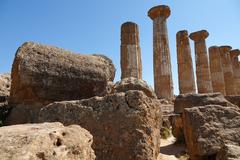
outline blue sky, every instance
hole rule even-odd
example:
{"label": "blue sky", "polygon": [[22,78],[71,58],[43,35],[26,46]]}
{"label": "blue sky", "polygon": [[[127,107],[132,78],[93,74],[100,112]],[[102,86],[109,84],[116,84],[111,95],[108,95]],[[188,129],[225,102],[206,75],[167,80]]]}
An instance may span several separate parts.
{"label": "blue sky", "polygon": [[[207,46],[216,45],[229,45],[235,48],[240,48],[240,0],[159,0],[0,0],[0,73],[10,72],[13,59],[17,48],[23,43],[27,41],[32,41],[56,46],[79,53],[89,54],[94,53],[103,53],[112,59],[117,69],[115,81],[120,80],[120,28],[121,24],[127,21],[132,21],[138,24],[140,29],[140,43],[142,51],[143,69],[143,79],[153,86],[153,66],[152,59],[153,55],[152,46],[152,21],[148,18],[147,13],[150,8],[156,5],[162,4],[169,5],[171,9],[171,15],[168,19],[168,27],[174,84],[175,94],[178,94],[177,62],[176,59],[176,33],[180,30],[187,29],[190,33],[198,30],[205,29],[209,31],[210,35],[207,41]],[[194,60],[193,44],[191,41],[192,55]]]}

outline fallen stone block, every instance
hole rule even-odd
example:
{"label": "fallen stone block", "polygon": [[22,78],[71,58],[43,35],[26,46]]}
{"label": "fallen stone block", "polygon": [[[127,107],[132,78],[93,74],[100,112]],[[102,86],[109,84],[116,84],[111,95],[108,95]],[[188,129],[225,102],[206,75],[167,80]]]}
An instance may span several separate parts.
{"label": "fallen stone block", "polygon": [[93,146],[96,156],[98,160],[152,160],[156,160],[160,150],[160,131],[162,118],[161,105],[157,99],[148,97],[141,91],[132,91],[116,93],[108,95],[104,97],[94,97],[89,99],[76,101],[66,101],[53,103],[41,109],[39,116],[39,122],[53,122],[58,121],[64,124],[64,125],[77,124],[89,130],[94,137]]}
{"label": "fallen stone block", "polygon": [[3,127],[0,127],[0,159],[3,160],[40,160],[38,159],[45,160],[94,160],[95,158],[94,152],[91,147],[93,140],[92,135],[86,130],[77,125],[73,125],[65,127],[60,123],[44,123],[42,124],[33,124],[15,125]]}

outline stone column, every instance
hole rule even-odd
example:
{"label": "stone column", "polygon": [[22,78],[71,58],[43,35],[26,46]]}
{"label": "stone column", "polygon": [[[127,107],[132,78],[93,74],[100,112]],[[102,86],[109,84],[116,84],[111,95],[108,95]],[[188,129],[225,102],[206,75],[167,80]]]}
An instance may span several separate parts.
{"label": "stone column", "polygon": [[231,50],[230,52],[231,62],[232,60],[233,74],[235,83],[235,87],[236,91],[235,89],[237,95],[240,95],[240,65],[238,57],[240,54],[240,50],[238,49],[234,49],[236,50]]}
{"label": "stone column", "polygon": [[223,69],[225,83],[226,95],[235,95],[236,93],[233,73],[233,69],[230,56],[230,53],[229,53],[232,48],[233,47],[227,46],[221,46],[220,49],[221,60]]}
{"label": "stone column", "polygon": [[142,66],[141,55],[141,51],[139,43],[139,32],[138,25],[132,22],[127,22],[123,24],[122,23],[121,30],[121,71],[121,79],[130,77],[134,77],[140,79],[142,79]]}
{"label": "stone column", "polygon": [[178,69],[178,70],[179,90],[180,94],[191,93],[196,93],[196,89],[195,84],[194,74],[192,62],[191,51],[189,42],[188,33],[186,30],[181,30],[183,31],[179,31],[176,35],[177,51]]}
{"label": "stone column", "polygon": [[209,36],[209,34],[206,30],[202,30],[197,32],[191,33],[189,37],[194,41],[195,50],[196,68],[196,77],[197,81],[198,93],[210,93],[214,90],[212,88],[211,77],[210,72],[209,63],[206,45],[205,39]]}
{"label": "stone column", "polygon": [[156,94],[159,98],[173,98],[174,94],[173,93],[173,85],[172,78],[171,63],[169,47],[168,33],[167,28],[167,22],[166,24],[167,19],[170,15],[170,9],[169,7],[164,5],[160,5],[152,8],[149,10],[148,15],[153,21],[153,57],[154,79],[154,86]]}
{"label": "stone column", "polygon": [[221,60],[220,51],[218,46],[211,46],[213,47],[209,47],[209,58],[210,66],[211,78],[212,82],[213,92],[220,92],[224,95],[226,95],[225,86],[224,76],[222,64]]}

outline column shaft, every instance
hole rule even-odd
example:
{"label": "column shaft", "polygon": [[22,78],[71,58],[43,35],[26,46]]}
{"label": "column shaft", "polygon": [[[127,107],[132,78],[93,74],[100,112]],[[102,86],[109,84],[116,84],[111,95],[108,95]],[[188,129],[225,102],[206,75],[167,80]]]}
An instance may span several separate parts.
{"label": "column shaft", "polygon": [[202,31],[195,32],[190,34],[190,37],[193,41],[194,39],[195,50],[196,68],[196,77],[197,81],[198,93],[210,93],[213,91],[212,87],[210,71],[206,44],[205,40],[208,36],[209,35],[207,31],[206,30],[202,30]]}
{"label": "column shaft", "polygon": [[240,50],[236,49],[231,51],[230,50],[230,55],[232,63],[233,70],[233,74],[235,83],[235,90],[237,95],[240,95],[240,63],[238,57],[240,54]]}
{"label": "column shaft", "polygon": [[170,10],[168,6],[159,6],[152,8],[148,13],[149,17],[153,20],[153,59],[154,65],[153,63],[154,73],[154,86],[156,94],[159,98],[173,98],[174,94],[173,93],[173,84],[172,80],[171,61],[170,57],[169,44],[167,26],[166,20],[167,18],[170,14]]}
{"label": "column shaft", "polygon": [[220,48],[220,52],[222,64],[224,76],[225,83],[226,95],[234,95],[236,94],[234,78],[233,74],[233,70],[230,56],[229,52],[231,49],[231,47],[229,46],[221,46]]}
{"label": "column shaft", "polygon": [[224,75],[222,65],[221,59],[220,52],[219,48],[217,46],[213,46],[209,48],[209,58],[210,64],[211,78],[212,82],[213,92],[220,92],[224,95],[226,95],[225,86]]}
{"label": "column shaft", "polygon": [[196,93],[195,81],[193,67],[192,61],[191,52],[188,35],[188,32],[185,30],[181,31],[179,31],[176,36],[177,46],[177,51],[178,69],[178,74],[179,86],[179,90],[180,94],[191,93]]}
{"label": "column shaft", "polygon": [[127,22],[123,24],[121,28],[121,79],[130,77],[134,77],[140,79],[142,79],[142,66],[141,55],[141,51],[139,43],[139,30],[137,24],[136,24],[132,22]]}

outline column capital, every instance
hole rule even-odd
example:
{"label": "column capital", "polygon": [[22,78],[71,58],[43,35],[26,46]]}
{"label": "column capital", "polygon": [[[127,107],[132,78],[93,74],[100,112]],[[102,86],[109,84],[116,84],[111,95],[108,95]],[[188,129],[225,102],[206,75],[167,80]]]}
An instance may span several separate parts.
{"label": "column capital", "polygon": [[203,40],[205,40],[209,35],[209,34],[207,30],[199,30],[201,31],[194,32],[189,35],[189,38],[196,42]]}
{"label": "column capital", "polygon": [[148,11],[148,16],[153,20],[158,17],[164,17],[165,19],[169,17],[171,13],[171,11],[169,7],[165,5],[160,5],[156,6],[152,8]]}
{"label": "column capital", "polygon": [[234,58],[239,56],[240,54],[240,50],[238,49],[233,49],[235,50],[231,50],[230,53],[231,58]]}
{"label": "column capital", "polygon": [[220,46],[219,48],[221,53],[225,53],[223,54],[230,52],[230,50],[233,48],[231,46],[225,45],[224,46]]}

